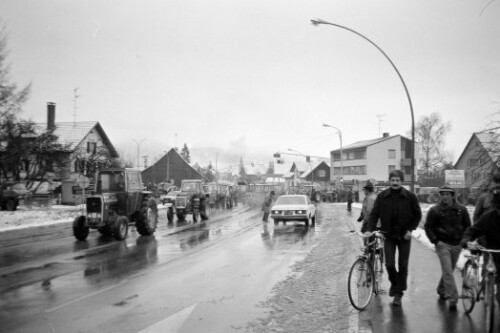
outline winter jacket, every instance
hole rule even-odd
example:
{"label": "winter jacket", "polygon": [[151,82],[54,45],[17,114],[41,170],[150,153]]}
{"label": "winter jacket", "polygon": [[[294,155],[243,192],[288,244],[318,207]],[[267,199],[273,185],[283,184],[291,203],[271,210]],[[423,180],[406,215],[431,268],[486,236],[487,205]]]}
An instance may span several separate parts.
{"label": "winter jacket", "polygon": [[479,237],[484,235],[489,248],[494,249],[500,249],[500,212],[496,209],[491,209],[481,216],[479,220],[472,226],[465,231],[462,242],[468,242],[473,240]]}
{"label": "winter jacket", "polygon": [[476,202],[475,209],[473,215],[473,222],[476,223],[483,214],[491,209],[491,202],[493,197],[493,193],[490,191],[486,192],[488,193],[483,193],[478,199],[477,204]]}
{"label": "winter jacket", "polygon": [[390,188],[387,189],[378,194],[368,220],[368,231],[374,231],[379,217],[381,222],[381,231],[386,233],[386,237],[399,239],[403,238],[407,231],[411,231],[417,228],[422,217],[421,209],[417,198],[415,194],[402,187],[396,191]]}
{"label": "winter jacket", "polygon": [[270,213],[270,211],[273,201],[273,197],[271,196],[267,196],[264,201],[262,205],[262,206],[261,210],[266,213]]}
{"label": "winter jacket", "polygon": [[435,244],[440,241],[454,246],[459,245],[465,231],[465,230],[471,226],[471,222],[469,214],[467,210],[464,206],[459,204],[454,201],[452,205],[446,205],[441,202],[431,207],[427,214],[426,221],[424,227],[427,236],[430,241]]}
{"label": "winter jacket", "polygon": [[371,211],[373,208],[375,200],[377,196],[375,193],[371,192],[364,198],[363,202],[360,217],[357,221],[362,222],[361,230],[359,230],[363,233],[367,231],[369,215]]}

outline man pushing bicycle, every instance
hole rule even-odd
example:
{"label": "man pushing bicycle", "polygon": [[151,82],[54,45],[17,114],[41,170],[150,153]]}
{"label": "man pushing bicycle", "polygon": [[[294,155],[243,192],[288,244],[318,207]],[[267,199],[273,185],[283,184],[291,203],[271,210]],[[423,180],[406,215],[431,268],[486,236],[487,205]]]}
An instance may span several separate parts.
{"label": "man pushing bicycle", "polygon": [[[402,297],[407,287],[407,280],[409,259],[411,244],[411,232],[417,228],[422,217],[421,209],[417,198],[414,194],[403,187],[404,175],[401,170],[394,170],[389,175],[390,187],[379,194],[376,199],[372,210],[369,215],[367,232],[365,233],[368,237],[376,228],[379,217],[381,222],[381,230],[385,236],[384,248],[386,268],[388,273],[388,277],[391,284],[389,292],[389,296],[394,297],[393,302],[393,306],[400,306]],[[398,268],[396,268],[395,257],[398,250]]]}

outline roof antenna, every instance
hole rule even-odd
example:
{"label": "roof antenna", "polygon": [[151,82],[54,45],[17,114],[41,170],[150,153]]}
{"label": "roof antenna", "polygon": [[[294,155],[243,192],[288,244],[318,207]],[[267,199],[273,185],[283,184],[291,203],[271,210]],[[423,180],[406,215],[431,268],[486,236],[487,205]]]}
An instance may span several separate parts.
{"label": "roof antenna", "polygon": [[379,136],[380,138],[381,132],[381,122],[384,121],[385,114],[377,114],[376,116],[378,119]]}
{"label": "roof antenna", "polygon": [[73,114],[74,122],[73,126],[76,127],[76,123],[77,105],[77,99],[81,96],[78,93],[79,88],[78,87],[73,89],[74,93],[74,110]]}

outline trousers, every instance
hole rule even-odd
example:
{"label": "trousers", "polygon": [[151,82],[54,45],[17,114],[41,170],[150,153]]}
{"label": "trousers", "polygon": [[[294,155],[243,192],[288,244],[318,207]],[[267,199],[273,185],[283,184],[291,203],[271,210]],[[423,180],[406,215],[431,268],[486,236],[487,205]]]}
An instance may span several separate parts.
{"label": "trousers", "polygon": [[[406,239],[393,238],[387,237],[384,242],[384,248],[386,264],[386,268],[388,273],[388,277],[391,284],[391,291],[395,294],[403,295],[403,293],[407,288],[407,282],[409,258],[411,246],[411,239],[406,240]],[[398,266],[396,269],[396,249],[398,253]]]}

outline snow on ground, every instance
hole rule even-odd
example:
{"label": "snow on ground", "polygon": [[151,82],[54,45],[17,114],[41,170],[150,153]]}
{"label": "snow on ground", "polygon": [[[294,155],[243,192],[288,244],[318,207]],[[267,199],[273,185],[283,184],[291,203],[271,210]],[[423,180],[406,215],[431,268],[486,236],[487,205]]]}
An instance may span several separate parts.
{"label": "snow on ground", "polygon": [[[85,205],[72,206],[64,205],[59,205],[28,207],[20,205],[16,211],[0,211],[0,232],[42,225],[48,225],[71,222],[79,215],[83,213],[85,209]],[[164,209],[167,207],[159,204],[158,209]]]}

